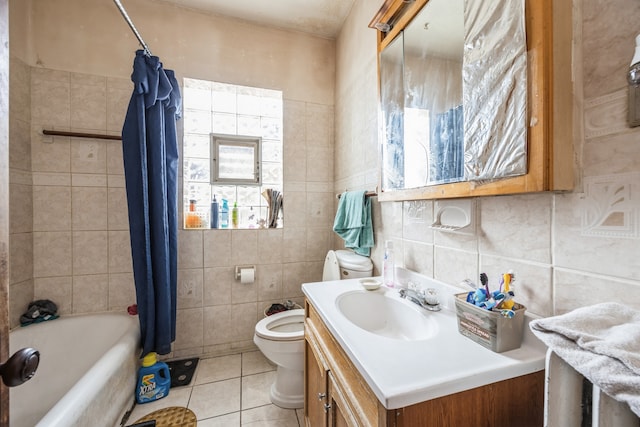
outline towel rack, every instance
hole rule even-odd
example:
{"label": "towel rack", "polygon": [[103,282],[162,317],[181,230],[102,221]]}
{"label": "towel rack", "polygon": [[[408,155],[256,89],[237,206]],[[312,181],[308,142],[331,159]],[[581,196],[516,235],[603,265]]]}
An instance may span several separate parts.
{"label": "towel rack", "polygon": [[[374,197],[378,195],[377,192],[378,191],[366,191],[364,195],[366,197]],[[342,193],[336,195],[336,198],[339,199],[341,198]]]}
{"label": "towel rack", "polygon": [[122,139],[120,135],[111,135],[103,134],[87,133],[64,131],[59,131],[43,129],[42,133],[45,135],[56,136],[63,136],[83,138],[94,139],[118,140]]}

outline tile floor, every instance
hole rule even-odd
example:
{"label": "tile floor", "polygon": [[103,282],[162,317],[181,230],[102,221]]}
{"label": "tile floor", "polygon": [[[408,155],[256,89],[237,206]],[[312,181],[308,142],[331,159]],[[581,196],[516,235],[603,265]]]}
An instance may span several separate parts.
{"label": "tile floor", "polygon": [[198,427],[229,427],[244,426],[277,427],[299,427],[304,425],[302,409],[294,410],[282,409],[270,403],[269,391],[275,375],[275,367],[258,350],[239,354],[212,358],[200,359],[190,386],[177,387],[170,390],[169,396],[155,402],[135,406],[126,424],[131,424],[151,412],[170,406],[184,406],[194,412],[198,421]]}

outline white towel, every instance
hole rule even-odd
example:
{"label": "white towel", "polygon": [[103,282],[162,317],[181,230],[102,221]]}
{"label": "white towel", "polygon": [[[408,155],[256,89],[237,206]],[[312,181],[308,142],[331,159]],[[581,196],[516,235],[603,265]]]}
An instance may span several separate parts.
{"label": "white towel", "polygon": [[626,402],[634,413],[640,417],[640,312],[618,303],[603,303],[581,308],[563,315],[530,321],[531,331],[561,358],[608,395],[617,400]]}

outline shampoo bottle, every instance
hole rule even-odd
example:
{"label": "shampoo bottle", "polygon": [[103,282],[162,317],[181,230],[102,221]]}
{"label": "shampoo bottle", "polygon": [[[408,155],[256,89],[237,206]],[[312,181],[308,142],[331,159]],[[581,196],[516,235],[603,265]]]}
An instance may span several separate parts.
{"label": "shampoo bottle", "polygon": [[211,229],[215,229],[219,228],[219,204],[217,200],[215,194],[211,204]]}
{"label": "shampoo bottle", "polygon": [[237,204],[237,202],[234,202],[234,205],[232,209],[232,213],[231,217],[232,227],[234,228],[238,228],[239,222],[239,212]]}
{"label": "shampoo bottle", "polygon": [[228,228],[229,226],[229,212],[228,203],[226,199],[222,199],[222,205],[220,213],[220,224],[221,228]]}
{"label": "shampoo bottle", "polygon": [[138,404],[146,403],[158,400],[168,395],[171,383],[170,372],[167,364],[163,362],[157,361],[156,353],[150,352],[143,358],[142,365],[139,371],[136,392],[136,400]]}

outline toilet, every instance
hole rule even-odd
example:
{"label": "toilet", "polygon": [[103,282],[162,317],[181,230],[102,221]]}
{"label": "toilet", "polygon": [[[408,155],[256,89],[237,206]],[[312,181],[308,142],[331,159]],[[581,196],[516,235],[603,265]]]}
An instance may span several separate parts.
{"label": "toilet", "polygon": [[[270,389],[270,398],[272,403],[280,407],[288,409],[302,408],[304,404],[304,321],[305,315],[303,309],[295,309],[274,314],[266,317],[258,322],[255,327],[254,342],[266,358],[277,366],[276,378]],[[347,250],[329,251],[325,259],[322,281],[328,281],[372,276],[373,265],[370,259]]]}

